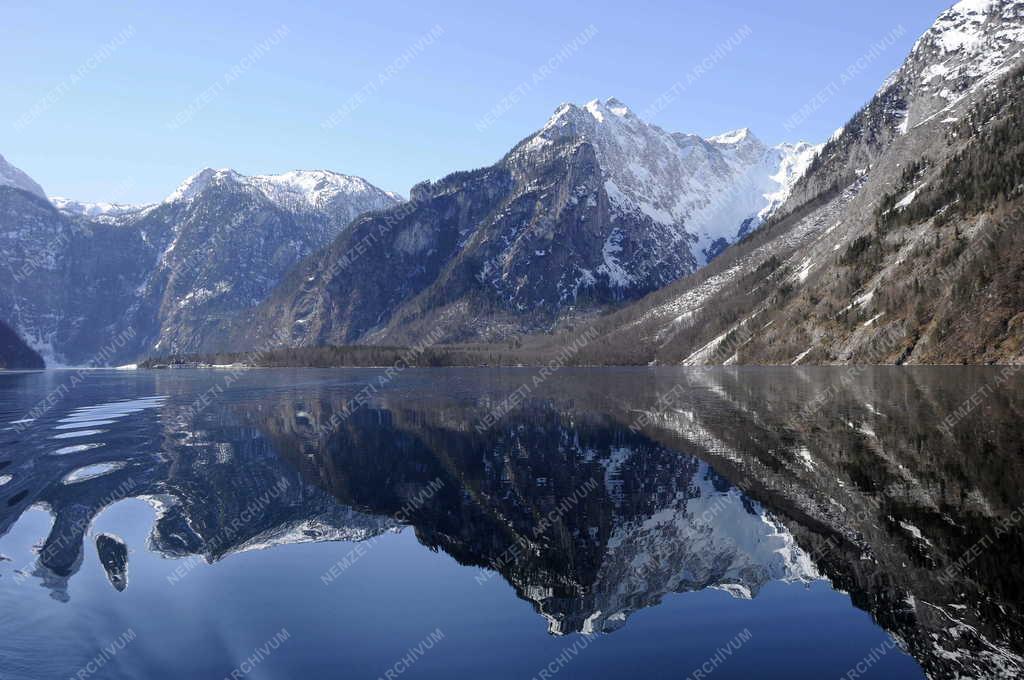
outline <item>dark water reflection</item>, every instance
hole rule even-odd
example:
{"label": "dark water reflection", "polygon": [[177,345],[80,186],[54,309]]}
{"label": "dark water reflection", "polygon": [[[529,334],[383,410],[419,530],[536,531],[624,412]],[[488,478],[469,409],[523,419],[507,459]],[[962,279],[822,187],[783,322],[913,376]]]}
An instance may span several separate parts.
{"label": "dark water reflection", "polygon": [[[690,677],[702,667],[716,678],[923,677],[1019,677],[1024,671],[1022,502],[1024,383],[995,369],[902,369],[566,370],[540,382],[532,370],[409,371],[384,384],[382,371],[98,372],[69,390],[67,372],[0,377],[0,555],[0,678],[69,678],[108,646],[100,677],[225,677],[245,661],[255,677],[381,677],[414,648],[405,677],[534,677],[546,668],[562,677]],[[49,393],[61,396],[32,422],[20,423]],[[286,628],[280,647],[265,644]],[[124,649],[109,645],[133,632]]]}

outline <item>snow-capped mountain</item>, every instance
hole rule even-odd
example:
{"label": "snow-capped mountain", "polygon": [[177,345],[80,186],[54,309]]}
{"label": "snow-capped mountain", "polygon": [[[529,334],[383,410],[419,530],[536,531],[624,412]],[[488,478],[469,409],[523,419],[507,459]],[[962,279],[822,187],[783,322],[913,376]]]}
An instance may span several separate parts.
{"label": "snow-capped mountain", "polygon": [[[788,197],[789,191],[820,147],[802,143],[767,147],[747,128],[704,139],[694,135],[669,133],[640,119],[620,100],[611,97],[605,101],[594,100],[581,107],[570,104],[561,105],[546,125],[517,150],[527,163],[559,139],[568,137],[593,146],[605,178],[604,188],[613,209],[623,214],[649,218],[669,244],[688,244],[698,267],[704,264],[735,239],[741,228],[752,230]],[[611,248],[603,271],[622,273]]]}
{"label": "snow-capped mountain", "polygon": [[781,203],[817,148],[804,144],[769,148],[745,130],[708,140],[692,135],[672,134],[641,120],[615,98],[579,106],[564,103],[538,131],[522,141],[495,165],[423,183],[413,189],[410,202],[387,213],[362,217],[333,244],[289,278],[255,317],[238,322],[233,342],[239,349],[287,331],[278,344],[306,345],[360,342],[408,343],[439,327],[446,339],[499,339],[525,331],[546,331],[566,318],[591,314],[658,289],[704,265],[736,238],[748,232]]}
{"label": "snow-capped mountain", "polygon": [[0,188],[0,315],[52,365],[93,363],[106,364],[127,363],[150,351],[196,350],[207,337],[218,334],[220,318],[256,306],[296,263],[330,243],[359,213],[394,206],[398,199],[359,178],[324,171],[298,172],[249,178],[230,171],[204,170],[188,180],[163,203],[143,206],[80,202],[59,198],[46,201],[44,193],[21,188],[39,185],[9,169],[4,176],[18,178],[19,187]]}
{"label": "snow-capped mountain", "polygon": [[1019,362],[1024,330],[1017,273],[1024,267],[1019,221],[1024,205],[1024,176],[1020,162],[1024,145],[1024,0],[964,0],[941,14],[868,104],[851,118],[810,162],[779,209],[774,227],[731,251],[699,275],[675,285],[608,322],[613,329],[601,344],[628,351],[639,360],[673,363],[963,363]]}
{"label": "snow-capped mountain", "polygon": [[12,165],[0,154],[0,186],[10,186],[33,194],[41,198],[46,198],[45,192],[40,185],[20,169]]}
{"label": "snow-capped mountain", "polygon": [[216,169],[207,168],[190,177],[165,199],[165,203],[194,200],[212,185],[232,184],[258,191],[280,208],[295,212],[330,212],[343,221],[349,221],[361,213],[379,209],[383,206],[403,200],[398,194],[381,190],[362,178],[324,170],[306,171],[293,171],[275,175],[246,176],[229,169]]}

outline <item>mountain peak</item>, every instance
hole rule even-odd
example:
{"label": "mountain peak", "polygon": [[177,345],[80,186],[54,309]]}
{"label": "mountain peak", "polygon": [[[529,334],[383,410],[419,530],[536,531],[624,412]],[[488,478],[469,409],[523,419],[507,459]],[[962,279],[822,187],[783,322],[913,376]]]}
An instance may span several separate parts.
{"label": "mountain peak", "polygon": [[[1015,56],[1020,55],[1019,44],[1023,37],[1021,21],[1024,16],[1024,0],[962,0],[940,14],[932,26],[915,44],[914,53],[934,47],[942,56],[959,53],[966,59],[977,57],[982,62],[974,75],[985,75],[1005,60],[1008,52]],[[948,65],[948,71],[956,65]]]}
{"label": "mountain peak", "polygon": [[1010,6],[1012,2],[992,0],[962,0],[939,16],[929,33],[935,37],[937,44],[943,52],[948,53],[963,50],[970,52],[979,46],[983,32],[983,25],[996,8],[1003,5]]}
{"label": "mountain peak", "polygon": [[614,97],[610,97],[605,102],[605,107],[617,115],[624,117],[632,114],[632,110],[624,103],[620,100]]}
{"label": "mountain peak", "polygon": [[0,186],[11,186],[33,194],[46,200],[46,196],[42,187],[21,170],[7,162],[1,154],[0,157]]}
{"label": "mountain peak", "polygon": [[170,203],[182,200],[190,200],[202,193],[205,189],[218,180],[240,177],[235,171],[229,168],[215,169],[207,167],[186,179],[174,192],[165,199],[164,203]]}
{"label": "mountain peak", "polygon": [[896,87],[907,104],[901,112],[897,111],[898,123],[896,130],[900,135],[917,126],[942,116],[948,117],[948,112],[962,101],[977,87],[993,85],[1020,60],[1024,39],[1024,0],[962,0],[940,14],[930,28],[915,42],[909,58],[883,84],[877,94],[882,95]]}
{"label": "mountain peak", "polygon": [[254,176],[247,179],[266,185],[309,194],[320,191],[335,189],[349,193],[365,193],[373,189],[372,185],[361,178],[327,170],[292,170],[284,173]]}
{"label": "mountain peak", "polygon": [[961,0],[950,8],[949,12],[963,15],[972,14],[987,14],[997,4],[997,0]]}
{"label": "mountain peak", "polygon": [[[517,152],[524,156],[537,153],[541,157],[522,161],[522,167],[545,162],[544,158],[561,148],[570,149],[585,141],[594,151],[601,171],[603,187],[614,209],[624,215],[647,218],[665,232],[669,241],[687,242],[697,266],[707,261],[712,243],[731,241],[744,224],[751,224],[751,219],[762,219],[784,201],[818,148],[804,143],[770,149],[746,127],[706,139],[693,135],[670,133],[637,117],[622,101],[612,96],[604,100],[594,99],[579,107],[570,103],[561,104],[544,128],[523,142]],[[745,178],[743,196],[733,195],[737,178]],[[729,201],[719,198],[732,195]]]}
{"label": "mountain peak", "polygon": [[598,122],[603,123],[609,116],[620,118],[624,118],[635,117],[630,108],[615,97],[611,97],[602,102],[598,98],[587,103],[584,107]]}
{"label": "mountain peak", "polygon": [[640,120],[626,104],[614,97],[609,97],[603,102],[599,99],[594,99],[588,102],[581,107],[571,102],[565,102],[559,105],[544,127],[545,130],[561,124],[563,118],[575,123],[584,122],[578,117],[582,115],[599,123],[604,123],[610,119],[626,119],[636,121]]}
{"label": "mountain peak", "polygon": [[745,127],[727,132],[708,138],[708,142],[715,144],[728,145],[733,145],[748,141],[759,141],[749,128]]}

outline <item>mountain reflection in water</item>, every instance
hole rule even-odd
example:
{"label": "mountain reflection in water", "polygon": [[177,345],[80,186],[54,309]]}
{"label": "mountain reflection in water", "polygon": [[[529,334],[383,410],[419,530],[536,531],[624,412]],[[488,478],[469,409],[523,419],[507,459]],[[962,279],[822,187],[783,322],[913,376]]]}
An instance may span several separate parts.
{"label": "mountain reflection in water", "polygon": [[[48,509],[54,522],[33,563],[1,562],[2,578],[40,581],[57,600],[68,600],[73,580],[90,554],[90,527],[99,512],[125,498],[143,498],[157,510],[148,549],[164,556],[216,562],[239,553],[285,544],[370,540],[409,525],[422,545],[449,554],[480,582],[499,575],[545,619],[550,634],[612,633],[670,594],[719,589],[737,598],[755,598],[769,582],[830,583],[892,635],[932,677],[1018,677],[1023,671],[1021,505],[1024,391],[1016,378],[949,429],[942,421],[995,376],[990,370],[958,369],[875,369],[567,370],[535,385],[533,371],[410,371],[366,396],[365,385],[378,385],[379,371],[259,371],[239,377],[207,401],[198,398],[225,380],[217,372],[169,371],[92,379],[128,382],[113,400],[57,406],[23,428],[0,431],[0,537],[32,506]],[[5,423],[17,420],[45,395],[51,377],[4,376],[0,394]],[[132,563],[116,538],[100,537],[111,584],[132,590]]]}

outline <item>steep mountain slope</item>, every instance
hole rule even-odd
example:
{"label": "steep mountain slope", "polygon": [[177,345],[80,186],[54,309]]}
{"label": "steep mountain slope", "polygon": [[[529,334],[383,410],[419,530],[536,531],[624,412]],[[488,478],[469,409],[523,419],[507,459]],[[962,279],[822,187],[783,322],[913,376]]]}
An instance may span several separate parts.
{"label": "steep mountain slope", "polygon": [[46,367],[42,358],[23,341],[7,324],[0,320],[0,369],[41,369]]}
{"label": "steep mountain slope", "polygon": [[605,334],[592,353],[623,360],[671,363],[922,363],[1020,361],[1024,330],[1020,218],[1024,211],[1024,169],[1021,165],[1022,94],[1021,50],[1024,46],[1024,2],[967,0],[946,11],[916,44],[906,62],[824,148],[767,227],[725,253],[707,269],[600,323]]}
{"label": "steep mountain slope", "polygon": [[438,327],[446,340],[471,339],[496,340],[518,332],[547,330],[561,320],[586,315],[655,290],[700,267],[781,203],[818,148],[803,144],[768,148],[745,129],[707,140],[691,135],[672,134],[645,123],[616,98],[580,106],[562,104],[543,128],[518,144],[494,166],[455,174],[414,188],[409,205],[362,217],[327,250],[303,263],[260,311],[254,324],[248,317],[235,330],[235,346],[261,344],[284,328],[291,336],[276,343],[297,345],[412,342]]}
{"label": "steep mountain slope", "polygon": [[46,196],[41,186],[33,180],[24,172],[7,162],[1,154],[0,157],[0,186],[7,186],[26,191],[44,199]]}
{"label": "steep mountain slope", "polygon": [[249,178],[228,170],[207,169],[188,179],[162,203],[145,207],[81,203],[59,198],[49,203],[43,194],[0,185],[0,312],[32,346],[58,364],[114,364],[128,362],[152,351],[192,351],[220,332],[220,318],[256,306],[295,264],[332,241],[361,212],[395,205],[399,199],[358,178],[325,171],[299,172]]}
{"label": "steep mountain slope", "polygon": [[0,314],[30,346],[43,355],[51,365],[64,363],[63,359],[84,363],[124,328],[113,329],[135,289],[145,278],[144,243],[138,233],[100,224],[76,222],[60,214],[45,198],[14,188],[0,186]]}

